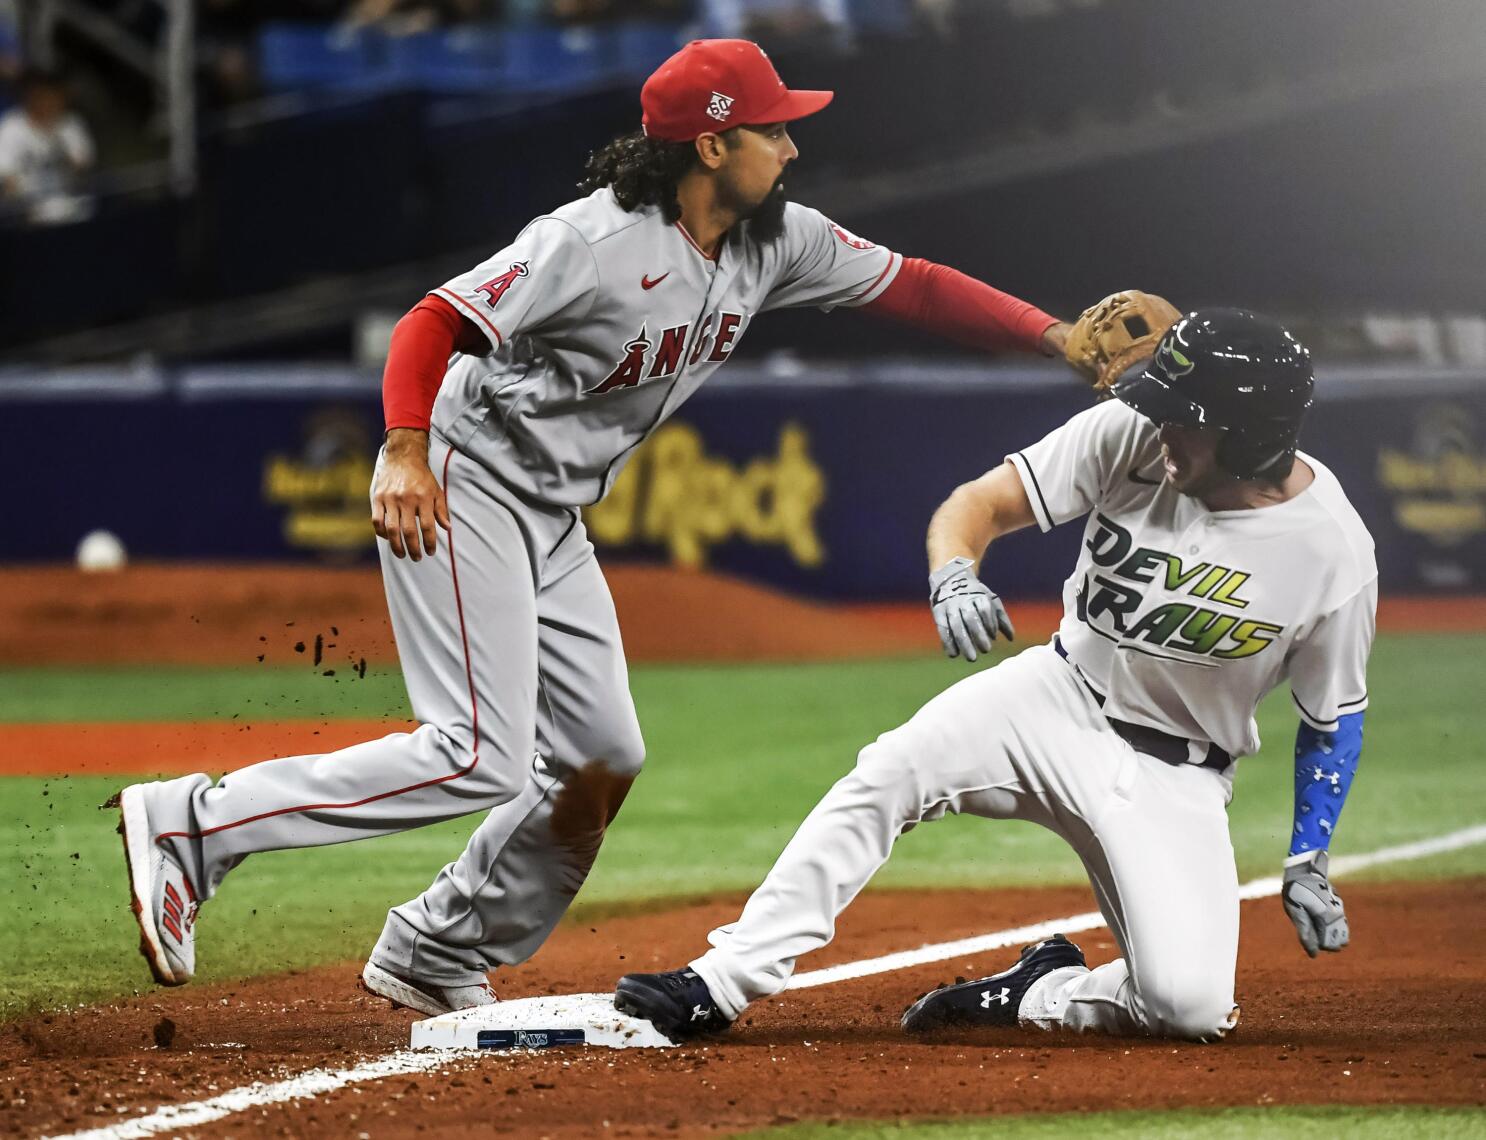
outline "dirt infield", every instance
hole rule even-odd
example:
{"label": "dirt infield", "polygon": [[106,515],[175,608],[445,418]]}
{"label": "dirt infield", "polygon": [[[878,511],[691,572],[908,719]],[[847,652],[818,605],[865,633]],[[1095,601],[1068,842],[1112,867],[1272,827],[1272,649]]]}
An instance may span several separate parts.
{"label": "dirt infield", "polygon": [[[142,565],[114,573],[86,574],[66,565],[0,569],[0,663],[7,666],[129,663],[250,665],[261,657],[271,663],[301,660],[317,635],[325,639],[327,659],[342,667],[396,660],[379,574],[375,569],[328,569],[302,566]],[[807,661],[937,651],[937,639],[925,607],[917,602],[842,606],[801,600],[736,579],[657,566],[607,566],[630,661],[767,660]],[[1379,610],[1380,629],[1405,631],[1486,631],[1486,597],[1385,599]],[[1044,641],[1056,625],[1061,607],[1053,602],[1015,601],[1012,606],[1021,641]]]}
{"label": "dirt infield", "polygon": [[413,731],[414,721],[338,719],[322,721],[304,720],[277,722],[206,721],[190,722],[92,722],[84,724],[0,724],[0,776],[113,775],[181,775],[202,770],[204,763],[214,771],[229,771],[258,761],[306,753],[330,752],[399,731]]}
{"label": "dirt infield", "polygon": [[[396,660],[379,573],[375,570],[276,566],[144,565],[115,573],[85,574],[70,567],[0,568],[0,664],[17,665],[133,663],[251,665],[262,655],[269,663],[301,660],[317,635],[325,639],[326,660],[342,666]],[[938,645],[931,621],[922,613],[912,624],[793,598],[728,577],[645,566],[618,566],[606,571],[620,616],[627,656],[633,661],[744,660],[816,660],[932,651]]]}
{"label": "dirt infield", "polygon": [[[896,1015],[911,997],[947,975],[991,972],[1004,964],[1008,952],[800,991],[760,1005],[729,1035],[710,1044],[665,1051],[578,1049],[454,1061],[444,1072],[398,1076],[192,1128],[192,1135],[219,1136],[249,1131],[314,1136],[502,1133],[529,1136],[703,1136],[791,1120],[1267,1104],[1480,1104],[1486,1097],[1486,962],[1478,950],[1486,880],[1345,887],[1355,944],[1342,954],[1308,961],[1274,898],[1245,903],[1239,977],[1243,1022],[1235,1039],[1211,1046],[995,1031],[908,1042],[896,1029]],[[320,1067],[340,1067],[403,1047],[411,1017],[356,991],[354,965],[232,985],[150,993],[117,1005],[37,1018],[0,1030],[0,1132],[32,1136],[113,1124],[165,1103],[182,1103]],[[737,899],[646,915],[614,915],[565,924],[533,963],[497,974],[495,984],[504,996],[608,989],[625,970],[673,967],[698,951],[710,926],[736,915]],[[847,912],[836,943],[804,964],[810,968],[1081,911],[1092,903],[1084,890],[868,894]],[[1093,963],[1114,956],[1107,930],[1080,938]],[[202,922],[203,954],[211,954],[212,914]]]}

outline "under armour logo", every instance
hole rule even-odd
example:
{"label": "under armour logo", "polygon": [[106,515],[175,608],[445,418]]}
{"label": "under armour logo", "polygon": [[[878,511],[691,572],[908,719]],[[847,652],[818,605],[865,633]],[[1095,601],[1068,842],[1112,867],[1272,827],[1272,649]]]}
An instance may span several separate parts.
{"label": "under armour logo", "polygon": [[729,118],[734,100],[733,98],[714,91],[711,95],[707,109],[707,115],[721,122]]}
{"label": "under armour logo", "polygon": [[997,995],[988,990],[981,993],[981,1008],[990,1008],[993,1001],[997,1002],[1002,1005],[1009,1004],[1009,987],[1003,987]]}
{"label": "under armour logo", "polygon": [[690,1020],[694,1021],[703,1019],[709,1016],[709,1008],[703,1005],[695,1005],[693,1009]]}

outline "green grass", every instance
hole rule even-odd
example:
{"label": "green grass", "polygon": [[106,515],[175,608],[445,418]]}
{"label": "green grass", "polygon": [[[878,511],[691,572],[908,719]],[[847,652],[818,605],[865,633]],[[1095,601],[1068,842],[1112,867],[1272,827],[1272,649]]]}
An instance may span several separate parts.
{"label": "green grass", "polygon": [[1221,1110],[1179,1110],[1006,1116],[961,1120],[804,1124],[749,1132],[738,1140],[1052,1140],[1096,1136],[1104,1140],[1250,1140],[1279,1136],[1289,1140],[1330,1140],[1341,1135],[1356,1140],[1392,1140],[1425,1136],[1433,1140],[1473,1140],[1486,1130],[1486,1114],[1477,1109],[1336,1106],[1319,1107],[1238,1108]]}
{"label": "green grass", "polygon": [[[632,681],[651,757],[579,901],[583,905],[748,889],[757,884],[808,809],[877,733],[899,723],[967,667],[930,658],[827,665],[636,668]],[[0,1015],[128,993],[141,984],[113,814],[96,810],[120,780],[60,777],[4,780],[0,822],[0,908]],[[1476,753],[1473,716],[1481,691],[1483,638],[1397,635],[1381,640],[1374,655],[1366,753],[1335,844],[1338,852],[1361,851],[1464,827],[1486,819],[1486,774]],[[243,976],[356,957],[376,938],[387,906],[414,896],[460,848],[474,821],[464,820],[369,843],[255,856],[230,878],[202,921],[201,977]],[[0,670],[0,721],[160,719],[407,715],[400,680],[389,670],[339,684],[303,670]],[[1033,826],[965,817],[919,828],[904,839],[876,886],[1048,884],[1083,882],[1078,861],[1058,838]],[[1273,873],[1285,851],[1290,817],[1290,749],[1295,722],[1286,698],[1276,697],[1261,710],[1266,752],[1243,763],[1230,823],[1243,877]],[[1486,849],[1476,848],[1372,872],[1376,877],[1486,873]]]}

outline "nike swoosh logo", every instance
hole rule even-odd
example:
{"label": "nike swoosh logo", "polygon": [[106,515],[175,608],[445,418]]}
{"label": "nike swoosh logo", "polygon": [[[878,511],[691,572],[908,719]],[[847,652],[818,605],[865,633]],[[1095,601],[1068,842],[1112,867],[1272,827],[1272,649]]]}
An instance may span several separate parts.
{"label": "nike swoosh logo", "polygon": [[642,277],[641,285],[643,290],[651,290],[662,282],[670,275],[670,270],[668,272],[653,280],[646,275]]}
{"label": "nike swoosh logo", "polygon": [[1139,468],[1131,468],[1128,473],[1129,480],[1138,484],[1153,486],[1159,486],[1165,480],[1159,479],[1149,479],[1139,475]]}

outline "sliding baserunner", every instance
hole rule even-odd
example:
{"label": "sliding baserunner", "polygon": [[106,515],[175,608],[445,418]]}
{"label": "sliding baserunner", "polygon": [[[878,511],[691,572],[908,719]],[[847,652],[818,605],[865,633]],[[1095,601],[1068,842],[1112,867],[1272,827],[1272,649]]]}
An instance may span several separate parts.
{"label": "sliding baserunner", "polygon": [[1300,719],[1295,751],[1294,825],[1281,898],[1307,953],[1341,950],[1349,936],[1343,905],[1327,879],[1327,849],[1359,759],[1377,581],[1372,541],[1332,472],[1296,447],[1314,386],[1308,353],[1282,326],[1243,310],[1207,309],[1187,315],[1165,334],[1149,367],[1115,387],[1117,399],[1093,407],[950,496],[929,524],[930,600],[947,653],[972,655],[1013,630],[1004,606],[977,577],[977,562],[994,539],[1035,523],[1044,530],[1082,517],[1085,536],[1076,568],[1064,585],[1065,612],[1056,638],[959,682],[861,752],[857,764],[808,816],[736,923],[713,932],[712,949],[684,969],[620,979],[615,1004],[676,1038],[725,1028],[751,1002],[784,989],[798,957],[831,941],[837,916],[886,860],[899,834],[950,812],[1035,821],[1062,836],[1079,853],[1123,956],[1090,971],[1079,948],[1060,935],[1029,947],[1004,973],[933,990],[908,1007],[901,1024],[911,1032],[949,1025],[1011,1025],[1212,1040],[1237,1025],[1234,984],[1239,925],[1238,882],[1226,815],[1235,760],[1260,748],[1254,712],[1265,693],[1288,680]]}

